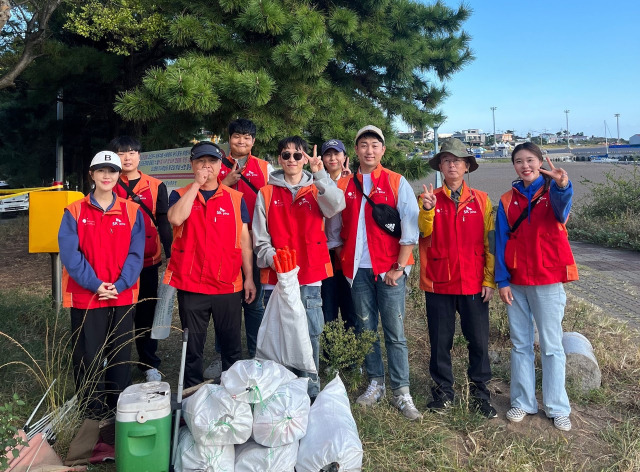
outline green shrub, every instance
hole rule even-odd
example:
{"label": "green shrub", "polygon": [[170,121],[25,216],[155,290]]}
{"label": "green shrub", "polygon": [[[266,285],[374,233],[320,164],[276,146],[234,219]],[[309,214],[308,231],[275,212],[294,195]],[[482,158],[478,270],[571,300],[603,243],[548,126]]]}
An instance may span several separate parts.
{"label": "green shrub", "polygon": [[362,365],[367,354],[371,352],[373,343],[377,338],[377,334],[372,331],[365,331],[357,336],[352,328],[346,329],[343,321],[337,319],[326,324],[320,338],[321,351],[321,357],[331,372],[339,372],[344,373],[348,371],[359,371],[358,367]]}
{"label": "green shrub", "polygon": [[618,247],[640,251],[640,176],[637,166],[632,166],[633,171],[622,177],[615,176],[612,172],[607,172],[605,183],[583,182],[589,186],[591,191],[586,203],[579,208],[570,218],[567,224],[568,231],[571,239],[587,241],[609,247]]}
{"label": "green shrub", "polygon": [[16,415],[16,407],[20,407],[26,405],[23,401],[19,399],[18,395],[14,393],[12,399],[0,406],[0,451],[6,451],[6,455],[0,455],[0,469],[5,471],[10,461],[9,458],[13,459],[19,455],[19,451],[16,448],[21,445],[25,446],[29,444],[18,436],[18,426],[21,417]]}

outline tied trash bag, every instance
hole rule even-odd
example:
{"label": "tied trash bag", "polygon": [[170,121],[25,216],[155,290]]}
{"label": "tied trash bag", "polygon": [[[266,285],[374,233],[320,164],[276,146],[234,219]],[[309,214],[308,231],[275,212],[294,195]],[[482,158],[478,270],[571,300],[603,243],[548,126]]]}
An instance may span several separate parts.
{"label": "tied trash bag", "polygon": [[265,361],[260,361],[253,359],[236,361],[228,370],[222,373],[221,378],[221,384],[235,400],[245,403],[259,403],[272,395],[281,384],[286,383],[297,378],[297,376],[278,363],[269,360]]}
{"label": "tied trash bag", "polygon": [[317,373],[310,339],[305,307],[301,301],[299,284],[297,276],[300,268],[297,267],[291,271],[283,273],[277,273],[278,281],[266,307],[261,325],[257,334],[256,359],[269,359],[291,368],[310,373]]}
{"label": "tied trash bag", "polygon": [[287,445],[276,447],[266,447],[249,440],[247,443],[236,446],[236,451],[235,472],[293,472],[296,463],[298,450],[298,441]]}
{"label": "tied trash bag", "polygon": [[251,435],[253,419],[250,405],[236,400],[221,386],[213,384],[202,385],[195,394],[183,401],[183,412],[185,421],[197,444],[201,446],[217,446],[244,443]]}
{"label": "tied trash bag", "polygon": [[[161,283],[158,288],[158,299],[156,305],[151,333],[151,339],[165,339],[169,336],[171,327],[173,313],[174,303],[176,297],[177,289],[169,284]],[[163,276],[161,280],[164,280],[164,273]]]}
{"label": "tied trash bag", "polygon": [[188,428],[183,426],[179,431],[178,440],[178,445],[176,451],[175,472],[234,472],[235,450],[233,445],[219,446],[202,446],[197,444]]}
{"label": "tied trash bag", "polygon": [[333,463],[338,463],[340,472],[348,472],[360,471],[362,467],[363,451],[356,424],[352,415],[346,390],[341,378],[337,375],[320,393],[310,410],[307,432],[300,442],[296,472],[318,472]]}
{"label": "tied trash bag", "polygon": [[310,407],[310,399],[307,394],[308,378],[298,378],[279,387],[275,393],[262,402],[254,406],[253,437],[256,443],[264,446],[275,447],[293,443],[298,441],[306,434]]}

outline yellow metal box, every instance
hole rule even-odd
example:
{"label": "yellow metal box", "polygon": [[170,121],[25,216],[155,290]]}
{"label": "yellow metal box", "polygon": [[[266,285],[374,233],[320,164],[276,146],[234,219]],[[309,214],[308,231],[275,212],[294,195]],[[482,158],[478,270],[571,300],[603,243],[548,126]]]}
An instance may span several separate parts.
{"label": "yellow metal box", "polygon": [[66,206],[84,197],[81,192],[71,191],[42,191],[38,192],[31,192],[29,199],[29,253],[55,253],[59,252],[57,237],[64,210]]}

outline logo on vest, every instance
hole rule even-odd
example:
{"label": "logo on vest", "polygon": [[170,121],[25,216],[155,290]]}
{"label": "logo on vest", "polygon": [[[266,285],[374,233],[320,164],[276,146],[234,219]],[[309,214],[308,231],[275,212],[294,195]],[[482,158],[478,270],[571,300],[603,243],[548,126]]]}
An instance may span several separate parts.
{"label": "logo on vest", "polygon": [[88,225],[95,226],[95,221],[91,220],[86,220],[88,219],[84,218],[80,221],[84,224]]}
{"label": "logo on vest", "polygon": [[376,187],[376,193],[383,195],[387,194],[386,193],[384,190],[377,186]]}
{"label": "logo on vest", "polygon": [[297,204],[300,208],[301,207],[305,205],[308,205],[310,210],[311,208],[311,203],[307,200],[306,196],[302,197],[297,203]]}
{"label": "logo on vest", "polygon": [[116,217],[114,221],[112,222],[112,226],[125,226],[125,224],[120,218]]}
{"label": "logo on vest", "polygon": [[279,207],[284,206],[284,202],[283,201],[278,199],[274,199],[272,202],[273,205]]}
{"label": "logo on vest", "polygon": [[222,216],[229,216],[230,214],[227,210],[221,207],[220,206],[216,213],[217,215]]}
{"label": "logo on vest", "polygon": [[244,173],[245,177],[256,177],[259,175],[251,170],[247,170],[245,174]]}
{"label": "logo on vest", "polygon": [[475,214],[478,212],[474,209],[470,208],[468,206],[464,208],[463,213],[466,214]]}
{"label": "logo on vest", "polygon": [[353,199],[355,199],[356,195],[355,192],[347,192],[347,197]]}

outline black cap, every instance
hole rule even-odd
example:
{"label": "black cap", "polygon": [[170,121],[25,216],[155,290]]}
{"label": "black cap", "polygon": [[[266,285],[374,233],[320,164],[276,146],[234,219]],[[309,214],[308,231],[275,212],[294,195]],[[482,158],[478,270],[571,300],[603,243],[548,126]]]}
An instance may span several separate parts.
{"label": "black cap", "polygon": [[194,146],[191,150],[190,160],[198,159],[205,156],[209,156],[218,159],[222,159],[223,154],[219,147],[212,143],[208,142],[200,142]]}

